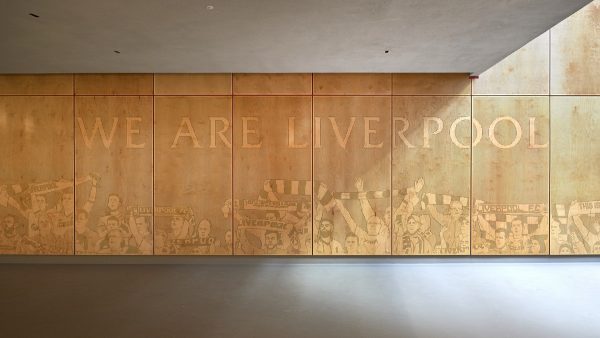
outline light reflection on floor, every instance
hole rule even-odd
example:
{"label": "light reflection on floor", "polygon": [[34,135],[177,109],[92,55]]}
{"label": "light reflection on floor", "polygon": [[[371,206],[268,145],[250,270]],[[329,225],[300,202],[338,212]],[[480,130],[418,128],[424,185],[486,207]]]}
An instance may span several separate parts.
{"label": "light reflection on floor", "polygon": [[600,263],[563,260],[559,263],[523,261],[468,262],[405,264],[401,261],[340,264],[308,264],[262,263],[258,260],[248,264],[174,265],[0,265],[0,320],[2,333],[17,332],[23,336],[47,336],[208,337],[562,337],[598,337],[600,333]]}

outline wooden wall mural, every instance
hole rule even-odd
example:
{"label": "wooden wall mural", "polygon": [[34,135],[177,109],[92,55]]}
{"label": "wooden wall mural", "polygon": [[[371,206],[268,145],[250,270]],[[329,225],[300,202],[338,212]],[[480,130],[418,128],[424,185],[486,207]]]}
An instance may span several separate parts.
{"label": "wooden wall mural", "polygon": [[576,254],[580,255],[591,254],[600,254],[600,184],[598,168],[600,164],[600,109],[600,97],[578,97],[553,97],[551,103],[551,123],[552,127],[551,138],[552,155],[551,162],[551,202],[553,207],[551,215],[550,234],[550,241],[551,254],[563,255]]}
{"label": "wooden wall mural", "polygon": [[394,96],[393,101],[393,125],[394,133],[392,159],[393,213],[393,254],[398,255],[464,255],[470,253],[470,211],[471,119],[471,98],[467,96]]}
{"label": "wooden wall mural", "polygon": [[473,141],[472,180],[472,254],[481,255],[534,255],[547,254],[549,245],[548,241],[549,163],[549,97],[512,97],[473,97],[473,126],[472,137]]}
{"label": "wooden wall mural", "polygon": [[235,255],[306,255],[312,253],[312,239],[311,134],[311,96],[236,96],[234,100],[233,114],[234,146],[233,166],[234,170],[233,179],[234,184],[233,199],[227,202],[226,209],[233,213],[234,223]]}
{"label": "wooden wall mural", "polygon": [[325,96],[314,98],[315,133],[314,168],[315,191],[314,242],[313,255],[389,255],[391,251],[391,164],[390,160],[391,142],[391,131],[388,127],[391,120],[391,100],[389,96]]}
{"label": "wooden wall mural", "polygon": [[0,154],[4,160],[0,174],[0,255],[355,255],[372,256],[459,255],[600,255],[600,191],[598,171],[600,164],[600,50],[599,46],[600,2],[596,0],[474,79],[465,74],[96,74],[0,75]]}
{"label": "wooden wall mural", "polygon": [[[0,254],[31,254],[60,255],[73,254],[74,216],[73,133],[73,98],[68,96],[0,96],[0,154],[2,158],[2,181],[0,185]],[[75,178],[75,185],[90,185],[86,177]]]}
{"label": "wooden wall mural", "polygon": [[154,254],[216,255],[232,255],[232,218],[221,210],[227,201],[231,202],[232,171],[231,160],[231,96],[156,96],[155,101],[155,129],[154,204],[155,208],[154,221],[155,229]]}
{"label": "wooden wall mural", "polygon": [[153,112],[151,96],[77,96],[75,100],[75,172],[76,182],[75,215],[76,219],[75,246],[77,254],[90,254],[113,255],[131,254],[146,255],[153,253],[153,132],[152,128]]}

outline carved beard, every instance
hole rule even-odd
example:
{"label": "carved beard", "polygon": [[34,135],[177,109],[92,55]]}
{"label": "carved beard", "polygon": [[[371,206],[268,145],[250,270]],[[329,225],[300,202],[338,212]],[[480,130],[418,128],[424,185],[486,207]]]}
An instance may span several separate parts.
{"label": "carved beard", "polygon": [[7,227],[4,229],[4,233],[6,237],[14,237],[16,234],[16,227]]}
{"label": "carved beard", "polygon": [[329,238],[331,235],[331,231],[323,230],[319,230],[319,233],[320,237],[325,238]]}

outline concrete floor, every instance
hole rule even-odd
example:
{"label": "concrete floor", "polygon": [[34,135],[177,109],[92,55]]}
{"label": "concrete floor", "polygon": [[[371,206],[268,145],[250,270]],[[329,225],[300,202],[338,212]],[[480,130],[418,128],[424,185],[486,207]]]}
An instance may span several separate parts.
{"label": "concrete floor", "polygon": [[255,260],[240,264],[160,264],[96,265],[0,264],[0,336],[7,337],[356,337],[598,337],[600,333],[600,263],[593,261],[548,260],[495,260],[488,262],[469,260],[417,260],[344,260],[339,263],[295,260],[292,265],[283,261]]}

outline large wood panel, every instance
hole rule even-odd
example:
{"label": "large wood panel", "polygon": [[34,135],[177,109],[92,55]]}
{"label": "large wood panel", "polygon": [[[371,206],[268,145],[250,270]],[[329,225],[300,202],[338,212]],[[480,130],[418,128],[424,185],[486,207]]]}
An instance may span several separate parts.
{"label": "large wood panel", "polygon": [[391,95],[391,83],[392,81],[391,74],[381,73],[379,74],[314,74],[313,85],[313,91],[314,95]]}
{"label": "large wood panel", "polygon": [[232,219],[229,214],[222,211],[224,205],[231,202],[232,196],[231,183],[232,179],[231,156],[231,97],[155,97],[155,194],[154,198],[155,208],[155,254],[171,254],[228,255],[232,253]]}
{"label": "large wood panel", "polygon": [[600,95],[600,1],[596,0],[551,29],[551,90],[553,95]]}
{"label": "large wood panel", "polygon": [[550,52],[549,48],[550,38],[549,32],[545,32],[527,44],[487,70],[478,76],[480,77],[473,81],[473,95],[548,95],[549,91],[549,84]]}
{"label": "large wood panel", "polygon": [[73,253],[73,124],[72,97],[5,97],[0,97],[0,155],[3,160],[0,182],[0,254],[39,254],[62,255]]}
{"label": "large wood panel", "polygon": [[153,254],[152,220],[153,212],[152,186],[153,182],[153,133],[152,126],[153,116],[152,97],[121,96],[75,97],[75,129],[75,169],[77,178],[90,178],[90,184],[78,185],[76,192],[76,253],[113,255],[132,254]]}
{"label": "large wood panel", "polygon": [[311,97],[286,97],[234,97],[233,109],[234,143],[233,169],[234,199],[229,209],[233,208],[235,248],[233,252],[237,255],[299,255],[311,254],[312,222],[311,157],[312,150],[311,137]]}
{"label": "large wood panel", "polygon": [[[393,255],[437,255],[444,254],[462,255],[470,253],[470,207],[471,123],[471,101],[469,96],[423,96],[419,97],[399,96],[393,98],[394,136],[392,158],[392,199]],[[390,226],[390,219],[386,217],[386,225]]]}
{"label": "large wood panel", "polygon": [[600,170],[600,156],[600,97],[553,97],[551,103],[551,147],[552,151],[551,164],[551,199],[552,211],[551,215],[550,242],[551,254],[569,255],[600,254]]}
{"label": "large wood panel", "polygon": [[314,185],[315,197],[314,206],[313,255],[389,255],[391,251],[389,220],[391,216],[391,200],[390,196],[391,182],[391,96],[330,97],[314,97]]}
{"label": "large wood panel", "polygon": [[154,83],[153,74],[75,74],[75,95],[152,95]]}
{"label": "large wood panel", "polygon": [[0,75],[0,95],[73,95],[73,74],[45,74],[41,75],[21,74],[16,75]]}
{"label": "large wood panel", "polygon": [[232,92],[232,74],[155,74],[155,95],[230,95]]}
{"label": "large wood panel", "polygon": [[298,74],[233,74],[233,94],[236,95],[312,95],[312,74]]}
{"label": "large wood panel", "polygon": [[471,95],[471,81],[468,74],[443,74],[401,73],[393,74],[392,81],[393,95]]}
{"label": "large wood panel", "polygon": [[549,224],[548,220],[549,184],[549,97],[473,97],[473,119],[478,121],[473,126],[472,194],[473,204],[472,235],[472,254],[485,255],[509,255],[546,254],[548,250],[548,238]]}

